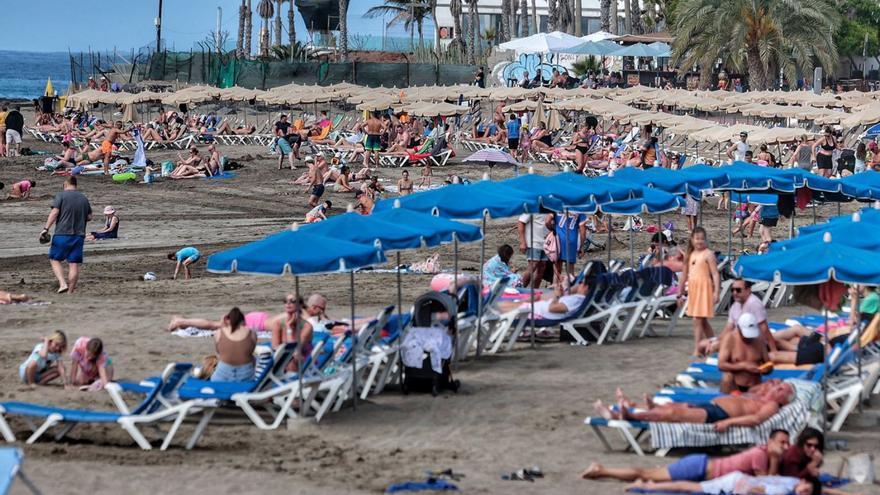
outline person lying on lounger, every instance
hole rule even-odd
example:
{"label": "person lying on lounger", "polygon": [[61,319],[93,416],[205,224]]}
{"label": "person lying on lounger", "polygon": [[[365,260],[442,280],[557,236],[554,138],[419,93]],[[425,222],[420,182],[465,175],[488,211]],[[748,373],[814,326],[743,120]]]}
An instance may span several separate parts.
{"label": "person lying on lounger", "polygon": [[733,426],[751,427],[759,425],[777,413],[784,406],[794,399],[796,390],[788,383],[780,383],[760,389],[760,394],[751,394],[743,396],[719,396],[707,404],[694,405],[685,403],[673,403],[661,405],[649,404],[650,409],[631,411],[623,401],[619,401],[617,411],[613,411],[600,401],[595,402],[594,406],[598,414],[607,419],[631,420],[653,422],[688,423],[706,423],[713,424],[716,431],[723,432]]}
{"label": "person lying on lounger", "polygon": [[[558,289],[551,299],[535,301],[533,319],[540,320],[562,320],[574,316],[583,303],[586,296],[589,292],[589,287],[586,281],[571,287],[568,295],[563,295]],[[528,313],[531,309],[531,303],[509,302],[501,302],[498,306],[502,312],[512,311],[518,308],[522,311]]]}
{"label": "person lying on lounger", "polygon": [[766,445],[760,445],[736,454],[724,457],[711,458],[706,454],[694,454],[688,455],[673,463],[663,467],[649,468],[606,468],[602,464],[594,462],[582,473],[582,478],[587,479],[610,478],[630,482],[638,480],[658,482],[675,481],[698,482],[720,478],[732,472],[740,472],[753,476],[779,475],[783,456],[790,446],[789,432],[781,429],[771,431]]}
{"label": "person lying on lounger", "polygon": [[[638,481],[627,486],[627,490],[637,489],[655,492],[668,492],[697,493],[713,495],[734,494],[748,495],[752,494],[769,495],[821,495],[824,491],[818,480],[812,479],[777,476],[751,476],[738,472],[734,472],[717,479],[702,482],[676,481],[668,482]],[[825,489],[825,493],[832,493]]]}

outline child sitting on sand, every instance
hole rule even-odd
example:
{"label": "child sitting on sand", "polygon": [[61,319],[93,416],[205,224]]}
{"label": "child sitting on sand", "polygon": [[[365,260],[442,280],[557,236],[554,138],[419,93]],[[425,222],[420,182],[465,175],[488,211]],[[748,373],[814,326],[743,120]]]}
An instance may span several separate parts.
{"label": "child sitting on sand", "polygon": [[112,379],[113,373],[112,361],[103,348],[103,342],[98,338],[80,337],[76,341],[70,354],[72,360],[69,384],[73,386],[79,386],[81,391],[95,391],[103,389]]}
{"label": "child sitting on sand", "polygon": [[168,260],[176,261],[176,266],[173,277],[175,281],[182,266],[184,268],[185,278],[188,281],[191,277],[190,265],[198,261],[200,256],[199,250],[194,247],[189,246],[181,249],[176,252],[167,253]]}
{"label": "child sitting on sand", "polygon": [[331,201],[327,200],[322,203],[316,206],[306,214],[305,219],[305,223],[314,223],[322,221],[327,219],[326,212],[331,209],[332,205]]}
{"label": "child sitting on sand", "polygon": [[37,185],[36,181],[31,179],[27,179],[13,184],[7,199],[27,199],[29,196],[30,190]]}
{"label": "child sitting on sand", "polygon": [[19,372],[22,382],[28,385],[45,385],[60,376],[64,383],[64,369],[60,358],[62,353],[66,350],[67,342],[65,334],[61,331],[56,331],[49,337],[44,337],[42,342],[35,345],[27,359],[20,365]]}

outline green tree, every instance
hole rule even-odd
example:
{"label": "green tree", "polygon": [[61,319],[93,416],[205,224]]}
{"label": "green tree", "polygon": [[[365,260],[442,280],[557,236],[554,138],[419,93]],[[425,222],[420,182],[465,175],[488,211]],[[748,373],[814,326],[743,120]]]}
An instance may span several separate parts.
{"label": "green tree", "polygon": [[370,18],[382,17],[389,14],[393,16],[387,23],[388,28],[402,24],[405,29],[411,33],[411,44],[413,44],[412,36],[414,29],[418,32],[419,40],[419,46],[422,46],[424,42],[423,27],[425,21],[432,18],[431,6],[426,2],[418,2],[415,0],[385,0],[384,5],[372,7],[365,13],[365,17]]}
{"label": "green tree", "polygon": [[843,20],[834,37],[840,55],[849,58],[851,71],[857,69],[854,58],[862,55],[864,50],[866,55],[876,57],[880,48],[880,5],[870,0],[846,0],[841,6],[843,13]]}
{"label": "green tree", "polygon": [[348,58],[348,37],[347,16],[350,0],[338,0],[339,20],[339,39],[338,43],[341,61],[346,62]]}
{"label": "green tree", "polygon": [[810,73],[817,62],[831,72],[837,63],[837,50],[833,38],[841,23],[841,15],[832,0],[680,0],[675,11],[676,22],[671,27],[675,40],[673,44],[673,58],[683,74],[698,64],[707,73],[719,57],[736,69],[748,71],[750,88],[760,90],[770,88],[780,70],[790,81],[795,80],[798,68],[805,73]]}

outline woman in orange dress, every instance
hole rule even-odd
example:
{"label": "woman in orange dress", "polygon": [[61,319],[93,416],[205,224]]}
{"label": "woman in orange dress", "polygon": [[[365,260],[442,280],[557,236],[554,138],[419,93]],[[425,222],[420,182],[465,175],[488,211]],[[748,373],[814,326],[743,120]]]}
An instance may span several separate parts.
{"label": "woman in orange dress", "polygon": [[[706,231],[701,227],[695,227],[690,237],[683,270],[682,281],[686,282],[687,292],[687,307],[686,314],[693,318],[694,348],[693,354],[698,357],[702,355],[699,350],[699,342],[703,339],[713,338],[714,334],[708,320],[714,316],[714,308],[718,301],[720,290],[720,281],[715,254],[707,248]],[[684,293],[680,293],[678,297],[679,305],[683,302]]]}

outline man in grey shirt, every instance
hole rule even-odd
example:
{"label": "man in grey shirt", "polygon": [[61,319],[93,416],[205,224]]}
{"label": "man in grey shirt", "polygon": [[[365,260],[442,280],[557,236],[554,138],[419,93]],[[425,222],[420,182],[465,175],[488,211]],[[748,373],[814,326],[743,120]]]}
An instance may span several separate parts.
{"label": "man in grey shirt", "polygon": [[[71,176],[65,181],[62,192],[58,193],[53,200],[51,210],[41,235],[46,234],[54,223],[55,229],[49,252],[50,264],[59,284],[58,293],[74,292],[79,275],[79,265],[83,260],[83,249],[87,222],[91,220],[92,212],[89,201],[82,193],[77,190],[77,177]],[[65,279],[62,261],[68,262],[68,275]]]}

